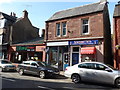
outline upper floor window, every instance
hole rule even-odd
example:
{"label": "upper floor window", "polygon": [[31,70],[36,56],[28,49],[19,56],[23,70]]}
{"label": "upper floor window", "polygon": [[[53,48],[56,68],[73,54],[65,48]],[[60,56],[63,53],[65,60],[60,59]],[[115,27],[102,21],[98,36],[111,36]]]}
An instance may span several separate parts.
{"label": "upper floor window", "polygon": [[60,23],[57,23],[56,26],[56,35],[59,36],[60,36]]}
{"label": "upper floor window", "polygon": [[66,22],[63,22],[62,25],[62,35],[65,36],[67,31],[66,30]]}
{"label": "upper floor window", "polygon": [[85,34],[89,34],[89,20],[87,19],[83,19],[82,22],[82,34],[84,35]]}

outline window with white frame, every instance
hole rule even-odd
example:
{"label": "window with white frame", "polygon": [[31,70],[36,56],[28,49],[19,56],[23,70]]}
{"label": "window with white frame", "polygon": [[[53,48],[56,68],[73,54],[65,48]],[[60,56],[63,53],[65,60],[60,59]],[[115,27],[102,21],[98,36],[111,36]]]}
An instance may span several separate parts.
{"label": "window with white frame", "polygon": [[59,36],[60,36],[60,23],[57,23],[56,26],[56,35]]}
{"label": "window with white frame", "polygon": [[67,33],[66,28],[66,22],[62,22],[62,35],[65,36],[66,36],[66,31]]}
{"label": "window with white frame", "polygon": [[84,35],[85,34],[89,34],[89,20],[87,19],[83,19],[82,22],[82,34]]}

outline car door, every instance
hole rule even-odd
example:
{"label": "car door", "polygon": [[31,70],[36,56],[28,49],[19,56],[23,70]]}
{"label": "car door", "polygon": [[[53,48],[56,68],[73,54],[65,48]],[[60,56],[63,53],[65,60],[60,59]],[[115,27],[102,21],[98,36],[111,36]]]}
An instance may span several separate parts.
{"label": "car door", "polygon": [[94,64],[88,63],[84,63],[82,64],[81,64],[77,67],[79,67],[79,73],[81,77],[82,80],[85,81],[89,82],[94,81],[94,71],[93,67],[94,69]]}
{"label": "car door", "polygon": [[102,64],[95,64],[94,75],[94,77],[95,81],[99,83],[99,82],[102,83],[109,83],[109,84],[113,82],[114,78],[113,79],[113,74],[112,70],[110,71],[104,70],[107,68],[109,67],[107,67]]}
{"label": "car door", "polygon": [[37,75],[38,73],[38,67],[37,63],[33,62],[32,61],[30,68],[31,75],[32,74]]}
{"label": "car door", "polygon": [[31,67],[30,62],[24,62],[21,66],[24,71],[24,72],[29,74],[30,72],[30,65]]}

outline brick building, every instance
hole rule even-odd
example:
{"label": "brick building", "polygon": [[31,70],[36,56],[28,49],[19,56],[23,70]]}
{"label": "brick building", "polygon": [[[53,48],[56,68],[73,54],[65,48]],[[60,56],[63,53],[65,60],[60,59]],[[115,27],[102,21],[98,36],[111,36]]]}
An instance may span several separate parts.
{"label": "brick building", "polygon": [[113,31],[114,29],[113,35],[114,35],[113,39],[114,43],[113,45],[114,53],[114,67],[120,69],[120,1],[119,3],[115,5],[115,8],[113,18],[114,27]]}
{"label": "brick building", "polygon": [[4,13],[0,12],[0,47],[1,45],[0,50],[1,48],[0,54],[0,58],[9,58],[7,57],[8,55],[8,50],[11,45],[14,44],[25,42],[39,37],[39,29],[33,26],[31,22],[28,17],[28,13],[25,9],[23,12],[23,16],[19,18],[17,18],[15,13],[11,13],[11,15],[8,15]]}
{"label": "brick building", "polygon": [[64,70],[67,65],[69,65],[71,66],[80,62],[88,60],[103,62],[109,64],[113,64],[112,58],[111,39],[111,34],[109,16],[108,9],[108,5],[106,1],[107,0],[101,0],[100,2],[86,5],[69,9],[57,12],[49,19],[46,22],[46,36],[47,52],[47,62],[53,65],[56,65],[60,70]]}

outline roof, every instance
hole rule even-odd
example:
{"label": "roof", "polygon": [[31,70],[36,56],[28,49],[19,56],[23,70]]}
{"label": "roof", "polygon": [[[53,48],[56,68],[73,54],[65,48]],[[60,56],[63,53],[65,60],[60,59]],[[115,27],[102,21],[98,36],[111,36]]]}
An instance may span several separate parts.
{"label": "roof", "polygon": [[16,17],[8,15],[2,12],[0,12],[0,15],[4,16],[3,17],[12,21],[15,21],[16,19]]}
{"label": "roof", "polygon": [[95,3],[82,6],[69,9],[57,12],[50,18],[45,22],[50,21],[61,19],[62,19],[70,17],[83,15],[92,13],[99,12],[104,10],[104,5],[105,7],[106,2],[103,3],[100,2],[96,3]]}
{"label": "roof", "polygon": [[35,45],[40,44],[44,44],[44,38],[42,37],[38,37],[38,38],[28,41],[22,43],[12,44],[12,46],[15,45],[17,46],[22,45]]}
{"label": "roof", "polygon": [[115,8],[113,17],[119,17],[120,15],[120,4],[116,4],[118,5],[115,5]]}

